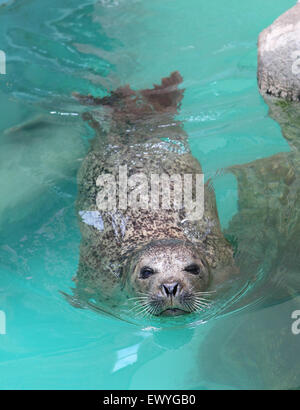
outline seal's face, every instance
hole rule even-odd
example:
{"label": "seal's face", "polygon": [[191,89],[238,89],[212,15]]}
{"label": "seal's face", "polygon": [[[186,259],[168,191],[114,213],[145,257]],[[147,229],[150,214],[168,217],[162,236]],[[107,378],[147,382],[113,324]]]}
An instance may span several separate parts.
{"label": "seal's face", "polygon": [[189,313],[207,308],[209,305],[207,298],[209,292],[207,292],[210,277],[209,273],[209,269],[204,259],[194,247],[181,242],[175,242],[158,243],[150,245],[140,252],[132,263],[126,279],[126,287],[130,296],[135,304],[134,310],[139,314],[166,315],[179,315]]}

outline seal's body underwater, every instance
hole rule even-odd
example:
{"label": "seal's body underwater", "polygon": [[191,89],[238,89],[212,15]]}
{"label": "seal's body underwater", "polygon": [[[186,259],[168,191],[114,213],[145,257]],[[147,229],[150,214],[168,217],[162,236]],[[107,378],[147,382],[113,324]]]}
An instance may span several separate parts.
{"label": "seal's body underwater", "polygon": [[[174,119],[184,91],[177,88],[183,79],[177,71],[152,89],[135,92],[128,86],[118,89],[108,97],[98,98],[76,95],[82,103],[94,106],[95,110],[85,114],[85,118],[96,131],[96,136],[79,172],[79,189],[77,205],[82,236],[79,267],[75,280],[76,285],[75,294],[79,300],[91,300],[117,307],[132,299],[140,312],[157,315],[174,315],[192,312],[206,306],[205,295],[219,282],[233,272],[234,266],[231,246],[221,233],[213,190],[206,183],[204,197],[204,214],[200,220],[189,220],[184,206],[179,209],[144,209],[132,207],[99,210],[96,199],[99,192],[99,176],[105,174],[115,176],[119,189],[123,181],[118,181],[120,167],[126,167],[128,178],[134,174],[181,175],[202,173],[200,164],[191,154],[187,141],[187,136],[180,122]],[[107,115],[110,123],[104,126]]]}

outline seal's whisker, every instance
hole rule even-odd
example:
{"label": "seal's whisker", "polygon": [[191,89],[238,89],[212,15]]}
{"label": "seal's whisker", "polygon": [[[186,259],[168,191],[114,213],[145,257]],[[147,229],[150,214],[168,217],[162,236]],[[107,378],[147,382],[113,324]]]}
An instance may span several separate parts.
{"label": "seal's whisker", "polygon": [[144,317],[146,313],[148,308],[146,307],[145,309],[141,311],[136,313],[136,317]]}
{"label": "seal's whisker", "polygon": [[200,298],[196,296],[195,295],[192,299],[191,297],[192,302],[195,303],[199,304],[200,305],[207,306],[205,305],[210,305],[212,302],[206,299]]}
{"label": "seal's whisker", "polygon": [[134,306],[139,306],[147,304],[147,301],[135,301],[134,304]]}
{"label": "seal's whisker", "polygon": [[211,304],[206,304],[204,305],[196,301],[195,300],[194,304],[198,311],[199,308],[200,310],[209,309],[211,306]]}
{"label": "seal's whisker", "polygon": [[134,306],[147,303],[148,300],[146,299],[144,300],[139,300],[133,301],[131,302],[135,305]]}
{"label": "seal's whisker", "polygon": [[137,310],[143,309],[144,308],[148,306],[149,306],[149,301],[145,301],[145,302],[137,304],[138,305],[135,305],[134,309]]}
{"label": "seal's whisker", "polygon": [[134,305],[130,310],[130,311],[139,307],[140,306],[146,305],[146,304],[150,302],[148,302],[148,298],[142,298],[144,299],[136,298],[132,298],[131,301],[132,301]]}
{"label": "seal's whisker", "polygon": [[199,304],[197,305],[206,306],[210,306],[211,304],[212,303],[204,302],[200,301],[195,299],[195,303]]}
{"label": "seal's whisker", "polygon": [[149,315],[149,308],[150,308],[149,304],[145,306],[142,311],[138,312],[136,316],[140,316],[145,317]]}
{"label": "seal's whisker", "polygon": [[160,305],[161,305],[159,301],[155,300],[154,299],[151,303],[151,305],[152,309],[151,314],[156,315],[158,313]]}
{"label": "seal's whisker", "polygon": [[150,305],[149,314],[153,315],[153,314],[155,310],[155,306],[152,305],[151,307]]}
{"label": "seal's whisker", "polygon": [[197,305],[195,299],[192,300],[188,302],[191,310],[192,311],[196,312],[200,306]]}
{"label": "seal's whisker", "polygon": [[155,309],[153,314],[156,315],[159,313],[159,307],[158,304],[155,308]]}
{"label": "seal's whisker", "polygon": [[147,303],[143,304],[140,304],[135,306],[130,310],[133,311],[138,311],[142,309],[148,305]]}
{"label": "seal's whisker", "polygon": [[139,316],[143,316],[146,311],[147,311],[148,307],[148,306],[144,307],[141,311],[135,312],[135,313],[137,317]]}
{"label": "seal's whisker", "polygon": [[208,295],[216,293],[216,291],[197,291],[199,292],[194,292],[194,294],[199,294],[202,295],[200,294],[207,295]]}
{"label": "seal's whisker", "polygon": [[195,300],[200,301],[198,302],[208,303],[208,304],[213,302],[205,298],[201,298],[196,296],[194,299]]}
{"label": "seal's whisker", "polygon": [[192,312],[194,309],[188,301],[184,301],[183,303],[184,307],[185,307],[190,311],[188,312]]}
{"label": "seal's whisker", "polygon": [[161,305],[161,301],[156,299],[151,298],[153,299],[149,302],[149,310],[148,308],[149,315],[156,315],[158,312]]}
{"label": "seal's whisker", "polygon": [[197,305],[198,304],[194,303],[193,304],[194,311],[204,311],[205,307]]}
{"label": "seal's whisker", "polygon": [[208,309],[210,309],[210,306],[206,307],[196,307],[195,311],[198,311],[196,312],[201,311],[202,311],[202,312]]}
{"label": "seal's whisker", "polygon": [[138,311],[142,309],[148,305],[148,302],[144,302],[146,303],[141,303],[134,306],[129,310],[131,311]]}
{"label": "seal's whisker", "polygon": [[191,300],[196,300],[200,302],[207,303],[209,304],[212,303],[211,301],[205,298],[201,298],[197,296],[193,295],[190,295],[188,296],[184,299]]}
{"label": "seal's whisker", "polygon": [[133,297],[128,299],[128,301],[135,300],[141,300],[148,299],[148,296],[140,296],[136,297]]}
{"label": "seal's whisker", "polygon": [[208,297],[209,299],[209,295],[204,295],[204,296],[200,294],[201,295],[197,294],[194,294],[195,297],[206,300],[209,300]]}
{"label": "seal's whisker", "polygon": [[149,302],[145,301],[143,302],[139,301],[136,301],[134,304],[135,307],[143,306],[147,304]]}
{"label": "seal's whisker", "polygon": [[199,306],[204,307],[204,308],[207,307],[211,306],[211,303],[206,303],[196,300],[193,302]]}
{"label": "seal's whisker", "polygon": [[206,305],[200,304],[196,302],[194,304],[195,307],[201,307],[202,309],[206,309],[210,308],[210,305]]}

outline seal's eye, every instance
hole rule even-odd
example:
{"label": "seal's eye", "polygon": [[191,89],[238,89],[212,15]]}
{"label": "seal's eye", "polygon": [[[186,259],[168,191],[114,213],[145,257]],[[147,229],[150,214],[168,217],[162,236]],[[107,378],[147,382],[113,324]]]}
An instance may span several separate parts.
{"label": "seal's eye", "polygon": [[154,274],[154,270],[151,268],[146,266],[142,268],[140,272],[140,278],[145,279],[146,279],[150,276]]}
{"label": "seal's eye", "polygon": [[196,264],[193,264],[186,266],[184,270],[189,273],[196,275],[200,273],[200,267]]}

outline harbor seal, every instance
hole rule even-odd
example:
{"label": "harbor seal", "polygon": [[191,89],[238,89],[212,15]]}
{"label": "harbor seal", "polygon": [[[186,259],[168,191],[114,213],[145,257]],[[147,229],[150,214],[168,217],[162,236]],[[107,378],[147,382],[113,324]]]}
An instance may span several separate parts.
{"label": "harbor seal", "polygon": [[74,281],[76,285],[73,301],[87,301],[117,309],[130,305],[133,313],[148,315],[180,315],[205,309],[209,306],[208,295],[229,276],[237,272],[234,262],[232,246],[222,234],[217,211],[215,196],[211,184],[206,183],[204,189],[204,212],[200,220],[187,219],[188,213],[184,204],[177,209],[145,207],[120,207],[114,206],[110,209],[99,210],[98,201],[103,186],[99,188],[99,176],[109,176],[118,182],[112,187],[121,189],[120,167],[126,168],[128,181],[134,175],[201,175],[202,171],[200,163],[192,156],[182,124],[175,117],[183,95],[183,90],[177,87],[183,80],[179,72],[174,72],[168,77],[162,79],[161,84],[149,89],[134,91],[128,86],[119,88],[108,96],[100,98],[75,94],[82,104],[91,106],[92,110],[84,114],[84,119],[97,131],[89,152],[83,162],[78,177],[78,192],[77,209],[82,237],[78,271]]}

